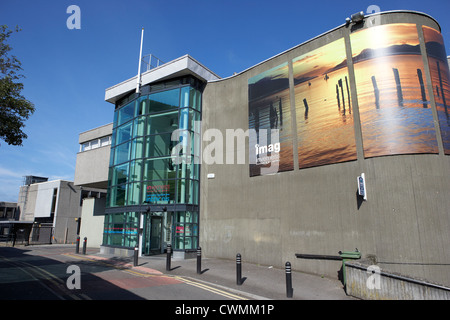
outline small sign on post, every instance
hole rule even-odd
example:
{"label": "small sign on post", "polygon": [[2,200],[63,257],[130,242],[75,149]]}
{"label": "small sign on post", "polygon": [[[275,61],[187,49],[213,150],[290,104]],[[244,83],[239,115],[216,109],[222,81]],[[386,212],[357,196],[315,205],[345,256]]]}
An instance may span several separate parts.
{"label": "small sign on post", "polygon": [[365,180],[365,176],[363,172],[360,177],[359,175],[357,178],[358,194],[358,195],[362,197],[365,202],[367,199],[367,194]]}

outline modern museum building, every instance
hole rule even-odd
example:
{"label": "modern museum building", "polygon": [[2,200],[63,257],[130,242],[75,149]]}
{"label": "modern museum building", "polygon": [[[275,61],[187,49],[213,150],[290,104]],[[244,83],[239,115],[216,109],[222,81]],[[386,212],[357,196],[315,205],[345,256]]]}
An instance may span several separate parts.
{"label": "modern museum building", "polygon": [[234,259],[239,252],[245,261],[281,268],[289,260],[293,269],[335,277],[341,265],[339,261],[299,258],[295,255],[338,255],[338,251],[359,251],[363,257],[370,256],[383,268],[450,286],[450,82],[446,51],[438,22],[426,14],[409,11],[391,11],[367,16],[358,21],[351,21],[232,76],[223,79],[188,55],[151,69],[105,90],[105,99],[114,106],[103,233],[102,248],[110,252],[138,248],[141,255],[162,254],[170,243],[175,255],[186,258],[200,246],[205,257]]}

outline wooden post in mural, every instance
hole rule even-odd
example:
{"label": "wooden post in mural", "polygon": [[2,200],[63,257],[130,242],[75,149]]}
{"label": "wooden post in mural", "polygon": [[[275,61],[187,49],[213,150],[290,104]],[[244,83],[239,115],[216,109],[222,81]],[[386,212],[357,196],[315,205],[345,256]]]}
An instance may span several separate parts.
{"label": "wooden post in mural", "polygon": [[305,121],[308,117],[309,107],[306,99],[307,98],[303,99],[304,107],[305,107],[305,111],[304,115]]}
{"label": "wooden post in mural", "polygon": [[379,99],[379,91],[376,80],[375,76],[372,76],[371,78],[374,89],[375,101],[376,109],[378,109],[380,108]]}
{"label": "wooden post in mural", "polygon": [[393,71],[396,84],[397,90],[398,105],[401,107],[403,107],[403,97],[402,90],[399,73],[398,69],[394,68],[393,67]]}
{"label": "wooden post in mural", "polygon": [[350,96],[349,87],[348,83],[347,76],[345,76],[346,87],[348,99],[349,108],[347,109],[349,109],[349,113],[351,113],[351,100]]}
{"label": "wooden post in mural", "polygon": [[421,69],[417,69],[417,73],[421,89],[421,92],[423,104],[423,108],[427,108],[426,97],[426,93],[424,84],[423,77]]}
{"label": "wooden post in mural", "polygon": [[340,110],[340,96],[339,91],[338,84],[336,84],[336,97],[338,105],[338,109]]}
{"label": "wooden post in mural", "polygon": [[442,77],[441,78],[440,66],[438,61],[436,61],[437,65],[438,75],[439,79],[439,83],[442,99],[446,115],[447,118],[449,118],[449,115],[446,103],[445,96],[443,88]]}
{"label": "wooden post in mural", "polygon": [[342,79],[339,79],[338,82],[339,86],[341,89],[342,100],[343,104],[344,112],[345,114],[345,99],[343,90]]}

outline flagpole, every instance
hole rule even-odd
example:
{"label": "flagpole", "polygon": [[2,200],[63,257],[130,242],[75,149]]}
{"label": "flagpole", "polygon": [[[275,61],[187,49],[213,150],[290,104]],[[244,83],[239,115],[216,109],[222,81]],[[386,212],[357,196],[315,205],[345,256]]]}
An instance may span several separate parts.
{"label": "flagpole", "polygon": [[139,62],[137,78],[136,91],[136,93],[139,93],[140,91],[140,86],[141,68],[142,54],[143,36],[144,32],[144,28],[142,28],[141,37],[140,49]]}

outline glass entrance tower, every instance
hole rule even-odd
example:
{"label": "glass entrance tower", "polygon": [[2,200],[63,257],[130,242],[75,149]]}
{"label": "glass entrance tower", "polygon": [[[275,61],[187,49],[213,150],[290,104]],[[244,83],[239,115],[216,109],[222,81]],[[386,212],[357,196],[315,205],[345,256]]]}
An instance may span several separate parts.
{"label": "glass entrance tower", "polygon": [[[183,76],[142,86],[139,94],[134,92],[128,93],[115,102],[115,108],[108,180],[108,188],[103,240],[103,246],[133,248],[138,245],[143,255],[162,253],[169,243],[176,250],[184,251],[198,248],[199,194],[199,183],[200,163],[199,154],[202,93],[204,82],[191,75]],[[190,145],[181,149],[181,145]]]}

